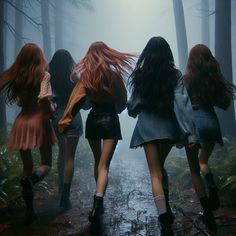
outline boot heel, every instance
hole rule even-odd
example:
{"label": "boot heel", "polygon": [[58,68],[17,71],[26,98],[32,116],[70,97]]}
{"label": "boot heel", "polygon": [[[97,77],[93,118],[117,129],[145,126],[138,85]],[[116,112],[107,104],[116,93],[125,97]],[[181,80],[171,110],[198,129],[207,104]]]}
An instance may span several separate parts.
{"label": "boot heel", "polygon": [[88,220],[92,223],[98,220],[99,220],[100,216],[104,213],[103,201],[103,197],[98,196],[94,195],[93,209],[92,210],[89,215]]}
{"label": "boot heel", "polygon": [[172,223],[170,222],[172,221],[171,216],[167,213],[163,213],[165,214],[161,214],[158,218],[159,221],[161,226],[161,232],[160,236],[174,236],[174,234],[171,227]]}
{"label": "boot heel", "polygon": [[33,189],[33,185],[29,178],[27,177],[23,179],[21,179],[20,183],[22,187],[22,198],[23,198],[25,202],[26,208],[24,219],[24,224],[27,225],[31,224],[35,221],[36,217],[36,215],[34,211],[33,204],[34,193]]}

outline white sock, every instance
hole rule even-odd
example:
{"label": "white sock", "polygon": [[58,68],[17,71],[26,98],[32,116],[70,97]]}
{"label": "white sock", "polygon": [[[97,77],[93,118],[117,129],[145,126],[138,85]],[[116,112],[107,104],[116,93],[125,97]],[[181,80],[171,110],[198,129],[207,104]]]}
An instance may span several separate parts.
{"label": "white sock", "polygon": [[105,196],[102,194],[104,193],[96,193],[96,196],[101,197]]}
{"label": "white sock", "polygon": [[162,214],[167,212],[166,205],[165,195],[159,195],[155,197],[154,196],[154,201],[156,205],[157,211],[159,216]]}

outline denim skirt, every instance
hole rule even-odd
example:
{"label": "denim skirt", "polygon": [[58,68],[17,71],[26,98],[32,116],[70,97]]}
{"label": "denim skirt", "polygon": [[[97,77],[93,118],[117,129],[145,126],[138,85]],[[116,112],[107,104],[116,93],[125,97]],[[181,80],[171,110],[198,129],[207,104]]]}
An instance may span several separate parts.
{"label": "denim skirt", "polygon": [[174,112],[170,112],[169,114],[163,115],[162,115],[157,112],[152,112],[148,110],[143,109],[139,115],[138,114],[138,119],[134,130],[133,133],[130,144],[130,148],[135,148],[141,146],[146,143],[148,142],[155,141],[171,140],[175,143],[180,143],[185,142],[185,138],[184,135],[181,130],[178,123]]}
{"label": "denim skirt", "polygon": [[86,128],[85,137],[88,139],[122,139],[120,125],[119,119],[118,115],[115,110],[115,106],[112,104],[93,104],[90,112],[88,115],[86,122]]}
{"label": "denim skirt", "polygon": [[214,108],[210,109],[204,109],[200,108],[191,111],[191,115],[194,122],[198,131],[199,138],[198,136],[198,138],[201,145],[204,143],[218,143],[223,146],[223,143],[221,131],[219,122],[215,111]]}
{"label": "denim skirt", "polygon": [[61,108],[57,108],[55,112],[54,117],[52,120],[52,124],[56,133],[58,138],[61,136],[76,136],[80,137],[83,133],[83,127],[82,120],[80,112],[79,111],[73,119],[70,126],[67,128],[65,133],[61,134],[58,130],[58,123],[59,121],[62,117],[64,113],[65,107],[59,107]]}

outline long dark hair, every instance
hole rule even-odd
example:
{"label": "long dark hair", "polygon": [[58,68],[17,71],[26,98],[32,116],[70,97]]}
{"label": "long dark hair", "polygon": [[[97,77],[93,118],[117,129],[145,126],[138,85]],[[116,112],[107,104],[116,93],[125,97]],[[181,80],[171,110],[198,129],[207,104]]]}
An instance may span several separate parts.
{"label": "long dark hair", "polygon": [[67,50],[61,49],[57,51],[56,51],[51,60],[49,64],[49,72],[51,76],[51,83],[53,92],[56,96],[65,97],[69,97],[70,94],[74,87],[74,81],[71,80],[71,74],[74,68],[75,63],[71,55]]}
{"label": "long dark hair", "polygon": [[190,52],[187,64],[186,72],[184,76],[184,81],[189,93],[191,99],[197,102],[200,102],[201,105],[215,105],[223,108],[227,108],[230,104],[231,100],[234,96],[235,86],[225,79],[221,71],[220,66],[218,62],[209,49],[206,45],[198,44],[192,48]]}
{"label": "long dark hair", "polygon": [[6,102],[11,104],[20,100],[23,93],[24,93],[24,96],[29,97],[33,94],[37,94],[39,91],[40,84],[43,77],[45,73],[44,71],[47,64],[47,61],[41,49],[36,44],[28,43],[23,46],[11,67],[5,71],[0,75],[0,92],[5,95]]}
{"label": "long dark hair", "polygon": [[160,111],[168,111],[173,108],[174,92],[178,79],[175,72],[176,72],[173,56],[169,45],[165,39],[161,37],[152,37],[148,42],[141,54],[138,60],[135,68],[133,72],[130,77],[129,83],[135,96],[140,98],[143,103],[155,107]]}

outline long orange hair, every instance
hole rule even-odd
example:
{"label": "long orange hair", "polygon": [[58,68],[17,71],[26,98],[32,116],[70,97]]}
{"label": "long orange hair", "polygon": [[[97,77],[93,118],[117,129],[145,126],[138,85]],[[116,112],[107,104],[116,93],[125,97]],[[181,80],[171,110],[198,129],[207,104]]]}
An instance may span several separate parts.
{"label": "long orange hair", "polygon": [[47,64],[47,60],[46,60],[42,51],[37,45],[32,43],[28,43],[23,46],[17,57],[15,61],[10,68],[3,72],[0,76],[0,93],[3,93],[5,96],[6,102],[11,104],[18,101],[20,99],[19,97],[22,92],[23,91],[30,93],[35,90],[39,90],[41,80],[44,74],[44,71]]}
{"label": "long orange hair", "polygon": [[131,63],[133,62],[133,55],[126,53],[122,53],[108,47],[104,42],[99,41],[93,43],[90,47],[85,57],[76,65],[75,70],[79,72],[80,76],[80,79],[88,93],[93,95],[98,94],[101,96],[104,93],[112,95],[112,88],[114,80],[121,79],[129,75],[128,74],[132,69]]}

